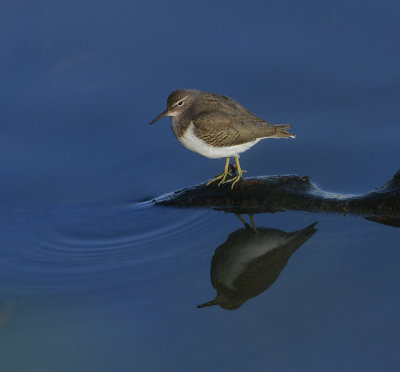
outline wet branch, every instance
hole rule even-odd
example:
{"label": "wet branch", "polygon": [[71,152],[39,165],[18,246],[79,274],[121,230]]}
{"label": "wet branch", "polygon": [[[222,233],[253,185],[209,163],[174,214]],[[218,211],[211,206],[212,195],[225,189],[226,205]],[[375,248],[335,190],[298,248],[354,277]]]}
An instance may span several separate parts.
{"label": "wet branch", "polygon": [[386,184],[365,194],[359,195],[346,195],[323,191],[310,182],[310,178],[293,175],[275,176],[265,176],[253,178],[246,178],[242,180],[231,191],[230,184],[226,184],[219,187],[215,184],[208,186],[202,184],[188,187],[170,194],[162,196],[152,201],[156,204],[183,207],[205,207],[237,213],[252,213],[275,212],[287,210],[297,210],[317,212],[323,211],[328,212],[337,212],[345,214],[356,214],[368,216],[400,218],[400,170]]}

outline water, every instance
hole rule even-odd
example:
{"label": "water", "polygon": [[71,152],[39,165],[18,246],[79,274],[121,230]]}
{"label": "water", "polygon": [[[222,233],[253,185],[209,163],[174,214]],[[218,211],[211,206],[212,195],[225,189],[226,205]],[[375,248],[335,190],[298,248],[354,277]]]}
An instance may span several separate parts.
{"label": "water", "polygon": [[295,212],[255,215],[256,227],[291,232],[318,222],[315,233],[294,252],[274,282],[258,296],[248,299],[237,310],[226,310],[217,305],[204,308],[196,307],[216,297],[210,275],[212,258],[217,248],[244,226],[235,215],[209,210],[158,207],[151,205],[151,198],[206,180],[221,171],[225,160],[208,160],[183,148],[174,138],[167,118],[151,127],[146,124],[165,108],[167,93],[181,87],[215,91],[231,96],[268,121],[292,124],[296,140],[264,140],[241,157],[241,164],[250,176],[291,173],[308,176],[323,189],[339,193],[363,193],[382,185],[399,169],[399,102],[400,95],[398,2],[351,2],[299,3],[289,1],[214,2],[50,2],[46,0],[38,2],[1,2],[1,71],[0,177],[0,371],[62,371],[268,370],[272,371],[371,370],[395,370],[399,362],[399,229],[368,221],[361,217]]}

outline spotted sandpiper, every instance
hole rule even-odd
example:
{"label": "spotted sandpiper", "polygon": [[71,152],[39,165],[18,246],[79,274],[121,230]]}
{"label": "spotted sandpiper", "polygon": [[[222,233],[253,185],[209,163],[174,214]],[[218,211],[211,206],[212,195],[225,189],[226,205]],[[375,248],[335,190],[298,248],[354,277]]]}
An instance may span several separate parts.
{"label": "spotted sandpiper", "polygon": [[[227,158],[224,171],[206,184],[207,186],[219,180],[219,185],[232,182],[231,189],[242,178],[244,170],[240,168],[239,155],[253,146],[263,138],[295,138],[294,134],[289,133],[290,125],[286,124],[273,125],[259,118],[233,99],[223,95],[191,89],[179,89],[170,94],[167,101],[167,109],[149,123],[153,124],[164,116],[170,116],[173,132],[182,145],[191,150],[209,158]],[[227,179],[229,173],[229,160],[231,156],[235,158],[237,169],[237,176]]]}

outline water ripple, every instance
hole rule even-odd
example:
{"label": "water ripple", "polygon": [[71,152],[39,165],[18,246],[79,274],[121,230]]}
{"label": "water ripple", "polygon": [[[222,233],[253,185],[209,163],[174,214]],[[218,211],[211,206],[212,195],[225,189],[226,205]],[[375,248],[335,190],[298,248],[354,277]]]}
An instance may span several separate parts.
{"label": "water ripple", "polygon": [[174,256],[183,247],[175,242],[185,240],[197,235],[215,220],[209,214],[203,211],[173,211],[172,215],[165,210],[153,207],[152,212],[115,210],[110,213],[99,213],[96,218],[91,217],[90,222],[83,226],[81,220],[85,221],[85,214],[79,215],[79,220],[60,221],[56,221],[54,226],[36,234],[33,245],[19,251],[19,260],[32,270],[41,270],[45,267],[49,270],[62,271],[77,270],[86,271],[101,270],[126,266],[132,266],[155,260]]}

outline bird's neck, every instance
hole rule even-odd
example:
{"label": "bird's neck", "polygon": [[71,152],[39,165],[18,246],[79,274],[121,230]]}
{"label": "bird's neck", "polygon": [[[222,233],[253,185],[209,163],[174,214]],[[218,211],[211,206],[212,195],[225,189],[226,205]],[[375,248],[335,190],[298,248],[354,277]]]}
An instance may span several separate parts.
{"label": "bird's neck", "polygon": [[179,115],[181,116],[175,116],[171,117],[171,121],[172,127],[174,133],[177,138],[182,137],[185,132],[189,126],[190,125],[190,121],[189,119],[184,117],[184,115]]}

